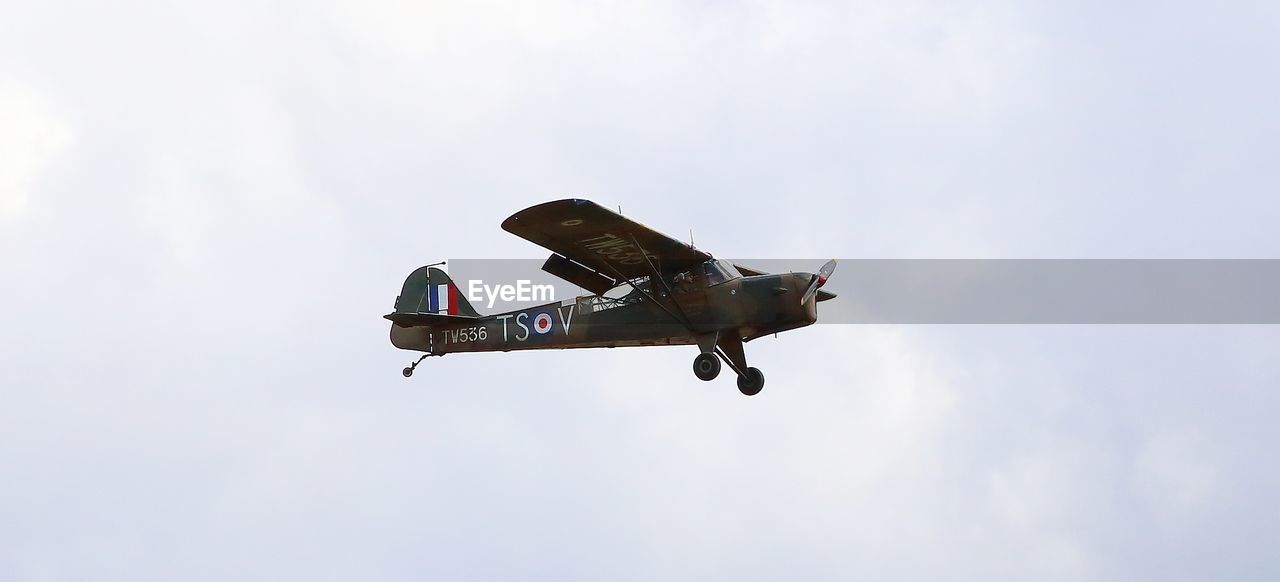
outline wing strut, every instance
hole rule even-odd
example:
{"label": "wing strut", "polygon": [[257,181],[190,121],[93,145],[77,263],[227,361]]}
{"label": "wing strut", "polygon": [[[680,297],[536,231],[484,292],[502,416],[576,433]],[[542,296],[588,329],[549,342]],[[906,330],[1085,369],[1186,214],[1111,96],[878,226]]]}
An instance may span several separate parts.
{"label": "wing strut", "polygon": [[641,288],[634,283],[631,278],[626,277],[609,263],[604,263],[619,279],[624,281],[634,289],[651,301],[669,315],[672,319],[688,328],[690,327],[688,321],[678,316],[659,301],[650,293]]}
{"label": "wing strut", "polygon": [[745,375],[747,368],[745,354],[743,348],[741,339],[735,334],[729,334],[731,335],[719,337],[714,351],[728,364],[730,368],[740,376]]}
{"label": "wing strut", "polygon": [[657,279],[662,285],[667,297],[671,297],[673,305],[680,314],[680,319],[687,328],[692,327],[687,315],[675,300],[673,291],[662,276],[660,272],[653,263],[648,254],[640,244],[633,233],[628,233],[631,237],[634,244],[640,250],[640,254],[644,257],[646,263],[650,270],[650,274],[651,280]]}

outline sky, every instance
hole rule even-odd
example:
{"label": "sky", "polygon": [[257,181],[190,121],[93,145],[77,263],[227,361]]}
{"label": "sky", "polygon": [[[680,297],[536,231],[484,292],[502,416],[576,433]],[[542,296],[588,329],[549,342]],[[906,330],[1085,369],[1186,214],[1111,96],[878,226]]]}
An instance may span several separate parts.
{"label": "sky", "polygon": [[1274,542],[1280,530],[1277,328],[1264,325],[820,325],[748,344],[747,358],[769,378],[762,394],[743,398],[728,377],[704,384],[691,375],[691,347],[460,355],[426,361],[410,381],[399,372],[415,355],[391,347],[385,319],[405,275],[420,265],[448,258],[541,258],[546,252],[497,228],[504,217],[533,203],[573,196],[593,199],[722,256],[882,258],[1277,258],[1280,8],[1265,2],[618,2],[29,2],[0,0],[0,578],[6,580],[810,579],[815,580],[1275,580]]}

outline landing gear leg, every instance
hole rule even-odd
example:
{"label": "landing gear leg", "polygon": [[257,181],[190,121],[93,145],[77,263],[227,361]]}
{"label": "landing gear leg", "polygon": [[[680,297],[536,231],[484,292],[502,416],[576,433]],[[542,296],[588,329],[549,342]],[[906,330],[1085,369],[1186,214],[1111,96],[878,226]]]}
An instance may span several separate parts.
{"label": "landing gear leg", "polygon": [[741,341],[735,333],[727,336],[722,336],[716,347],[717,352],[720,356],[738,375],[737,384],[741,393],[749,396],[757,394],[762,390],[764,383],[764,377],[759,369],[747,366],[745,355]]}
{"label": "landing gear leg", "polygon": [[432,354],[428,353],[424,353],[418,360],[414,362],[408,367],[403,368],[402,375],[406,378],[411,377],[417,366],[421,361]]}

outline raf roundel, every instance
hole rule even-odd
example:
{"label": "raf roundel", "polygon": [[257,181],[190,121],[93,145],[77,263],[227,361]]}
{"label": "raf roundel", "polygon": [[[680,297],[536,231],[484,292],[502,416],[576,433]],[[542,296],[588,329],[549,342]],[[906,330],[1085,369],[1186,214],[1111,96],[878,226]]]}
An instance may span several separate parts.
{"label": "raf roundel", "polygon": [[547,313],[540,313],[534,318],[533,325],[534,331],[540,334],[545,334],[551,331],[552,327],[552,317]]}

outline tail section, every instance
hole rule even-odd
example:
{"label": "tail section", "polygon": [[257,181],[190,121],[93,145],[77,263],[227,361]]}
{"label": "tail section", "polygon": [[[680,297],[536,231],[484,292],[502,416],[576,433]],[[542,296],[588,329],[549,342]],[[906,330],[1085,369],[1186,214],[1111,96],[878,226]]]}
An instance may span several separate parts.
{"label": "tail section", "polygon": [[396,301],[395,314],[430,314],[475,317],[479,316],[453,282],[444,271],[434,267],[421,267],[410,274],[404,283],[401,294]]}

